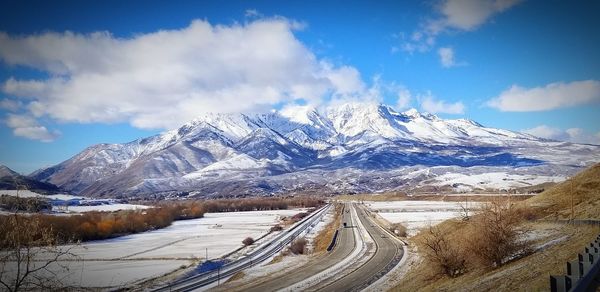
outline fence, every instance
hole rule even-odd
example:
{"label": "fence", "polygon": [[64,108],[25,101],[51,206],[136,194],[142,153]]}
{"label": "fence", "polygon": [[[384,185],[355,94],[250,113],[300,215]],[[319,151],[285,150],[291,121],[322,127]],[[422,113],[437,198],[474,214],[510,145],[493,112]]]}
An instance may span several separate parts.
{"label": "fence", "polygon": [[583,253],[578,254],[577,259],[567,262],[566,265],[567,275],[554,276],[550,276],[550,284],[552,292],[581,291],[594,291],[600,283],[598,278],[600,277],[600,234],[596,239],[585,248]]}

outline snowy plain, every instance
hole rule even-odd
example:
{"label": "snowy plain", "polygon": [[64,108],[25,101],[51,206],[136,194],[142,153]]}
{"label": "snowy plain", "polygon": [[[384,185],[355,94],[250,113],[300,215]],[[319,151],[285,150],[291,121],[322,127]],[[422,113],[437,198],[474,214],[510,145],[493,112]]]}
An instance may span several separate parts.
{"label": "snowy plain", "polygon": [[445,220],[461,216],[462,206],[466,206],[470,209],[476,208],[479,203],[473,202],[457,202],[435,201],[366,201],[365,203],[368,208],[376,212],[384,219],[392,223],[402,223],[407,229],[408,236],[414,236],[420,229],[428,226],[437,224]]}
{"label": "snowy plain", "polygon": [[306,210],[302,209],[219,213],[207,213],[204,218],[176,221],[170,226],[163,229],[120,237],[112,239],[87,242],[80,245],[66,246],[80,261],[68,261],[69,271],[56,270],[58,278],[62,279],[63,284],[68,285],[92,288],[112,289],[120,287],[124,287],[169,273],[183,266],[187,266],[194,262],[204,259],[207,252],[209,259],[218,258],[242,246],[242,240],[249,236],[255,239],[267,233],[272,226],[278,223],[283,216],[291,216]]}
{"label": "snowy plain", "polygon": [[81,199],[86,199],[85,197],[79,196],[75,196],[66,194],[44,195],[28,190],[0,190],[0,195],[7,194],[5,195],[24,197],[22,198],[31,197],[42,197],[50,199],[62,200]]}
{"label": "snowy plain", "polygon": [[425,182],[437,186],[454,186],[455,191],[470,192],[477,189],[499,189],[497,190],[531,186],[549,182],[553,182],[557,183],[566,180],[567,177],[563,176],[552,176],[520,174],[512,174],[505,172],[489,172],[491,173],[474,174],[448,173],[438,176],[432,181]]}

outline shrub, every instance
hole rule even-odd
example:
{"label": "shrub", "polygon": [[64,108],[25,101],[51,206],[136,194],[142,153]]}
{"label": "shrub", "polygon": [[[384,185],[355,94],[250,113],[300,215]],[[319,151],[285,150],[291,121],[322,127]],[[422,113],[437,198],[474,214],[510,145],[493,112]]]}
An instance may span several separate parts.
{"label": "shrub", "polygon": [[252,237],[248,237],[246,238],[241,242],[246,246],[252,245],[255,242],[253,238]]}
{"label": "shrub", "polygon": [[278,225],[275,225],[270,228],[270,232],[280,231],[284,229],[283,228],[281,225],[277,224]]}
{"label": "shrub", "polygon": [[472,234],[468,243],[471,251],[477,262],[485,267],[497,267],[503,264],[511,258],[518,257],[528,252],[530,248],[530,243],[522,240],[523,236],[528,230],[518,227],[523,220],[519,211],[511,205],[509,201],[502,200],[496,200],[484,205],[478,215],[474,218],[472,226]]}
{"label": "shrub", "polygon": [[422,251],[423,257],[429,262],[433,269],[435,274],[440,275],[445,275],[451,277],[456,277],[466,272],[466,261],[463,250],[458,245],[450,239],[447,233],[434,226],[430,226],[420,238],[419,237],[418,243]]}
{"label": "shrub", "polygon": [[305,248],[308,242],[306,239],[302,238],[301,238],[292,242],[292,243],[289,249],[294,254],[304,254],[305,252]]}
{"label": "shrub", "polygon": [[14,212],[16,211],[37,212],[46,211],[44,210],[50,211],[52,208],[51,204],[46,200],[41,198],[31,197],[17,197],[4,194],[0,196],[0,208],[10,211]]}
{"label": "shrub", "polygon": [[293,222],[297,222],[302,220],[304,218],[309,215],[309,213],[303,212],[296,214],[291,217],[291,219]]}
{"label": "shrub", "polygon": [[394,223],[390,225],[390,231],[398,236],[402,237],[406,237],[407,235],[407,228],[403,225],[399,223]]}

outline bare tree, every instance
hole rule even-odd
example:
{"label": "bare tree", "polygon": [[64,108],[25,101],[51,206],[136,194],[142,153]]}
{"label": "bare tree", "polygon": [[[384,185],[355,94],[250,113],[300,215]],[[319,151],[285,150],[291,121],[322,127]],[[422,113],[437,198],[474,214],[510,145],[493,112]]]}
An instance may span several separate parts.
{"label": "bare tree", "polygon": [[509,200],[495,200],[483,205],[474,220],[473,225],[474,229],[470,238],[470,248],[473,253],[481,264],[488,267],[496,267],[501,265],[511,258],[518,257],[528,252],[531,244],[523,239],[528,230],[521,226],[523,219],[521,213],[512,205],[509,196]]}
{"label": "bare tree", "polygon": [[0,250],[0,283],[4,289],[11,291],[32,290],[46,290],[61,287],[62,285],[56,273],[68,269],[68,265],[64,262],[60,262],[65,258],[75,256],[70,252],[72,247],[59,246],[56,237],[50,228],[43,227],[37,218],[29,218],[15,214],[3,217],[0,229],[2,250]]}
{"label": "bare tree", "polygon": [[[72,246],[59,246],[58,238],[55,232],[49,227],[45,227],[36,216],[19,215],[18,210],[12,215],[0,216],[0,287],[8,291],[35,290],[49,290],[61,288],[62,284],[57,273],[68,269],[68,265],[60,260],[74,256],[71,252]],[[13,178],[17,189],[17,198],[21,188],[16,179]]]}
{"label": "bare tree", "polygon": [[461,203],[459,203],[461,209],[460,216],[464,221],[468,221],[470,218],[470,212],[469,205],[468,196],[465,196],[465,200],[463,205],[462,201]]}
{"label": "bare tree", "polygon": [[450,237],[438,227],[433,226],[429,226],[424,235],[419,239],[418,244],[423,250],[423,256],[432,266],[437,274],[441,274],[453,277],[458,276],[466,272],[466,260],[462,251],[456,243],[451,242]]}

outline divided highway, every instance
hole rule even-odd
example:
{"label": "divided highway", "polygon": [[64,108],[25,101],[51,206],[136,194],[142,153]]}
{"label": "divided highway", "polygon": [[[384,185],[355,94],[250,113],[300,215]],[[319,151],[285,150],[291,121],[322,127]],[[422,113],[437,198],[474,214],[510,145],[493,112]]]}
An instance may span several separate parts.
{"label": "divided highway", "polygon": [[310,226],[320,221],[331,205],[327,205],[315,211],[311,215],[300,222],[290,229],[280,234],[268,243],[263,245],[251,254],[243,258],[227,264],[219,270],[207,272],[198,275],[178,280],[154,291],[192,291],[203,287],[233,275],[238,272],[262,262],[275,254],[296,238],[296,237]]}
{"label": "divided highway", "polygon": [[[291,272],[279,277],[272,277],[263,281],[259,280],[249,284],[236,287],[233,291],[249,291],[254,292],[275,291],[286,288],[304,280],[333,266],[350,255],[356,246],[355,235],[354,236],[355,228],[340,228],[336,245],[332,251],[326,253],[295,269]],[[346,222],[351,227],[353,221],[350,210],[350,204],[344,204],[342,222]]]}
{"label": "divided highway", "polygon": [[[337,242],[333,250],[315,258],[286,274],[256,279],[250,282],[228,290],[257,292],[285,290],[322,291],[359,291],[367,288],[395,266],[403,256],[403,250],[401,242],[388,233],[373,220],[365,209],[353,203],[345,203],[343,210],[342,222],[347,222],[348,228],[340,227]],[[330,207],[329,205],[314,212],[311,216],[266,244],[247,257],[231,263],[220,270],[202,274],[184,279],[161,288],[157,291],[190,291],[206,287],[213,283],[266,260],[281,250],[309,226],[319,221]],[[373,239],[373,244],[364,245],[359,234],[364,231]],[[307,285],[298,283],[305,283],[310,278]],[[316,285],[312,279],[317,279]],[[367,248],[368,252],[364,253]]]}
{"label": "divided highway", "polygon": [[344,275],[332,282],[320,287],[316,287],[315,291],[359,291],[366,288],[394,267],[399,261],[403,255],[403,249],[399,240],[392,238],[390,234],[383,230],[378,224],[373,221],[363,208],[357,208],[359,219],[374,242],[376,250],[368,260],[358,267],[356,267],[349,271],[343,271]]}

